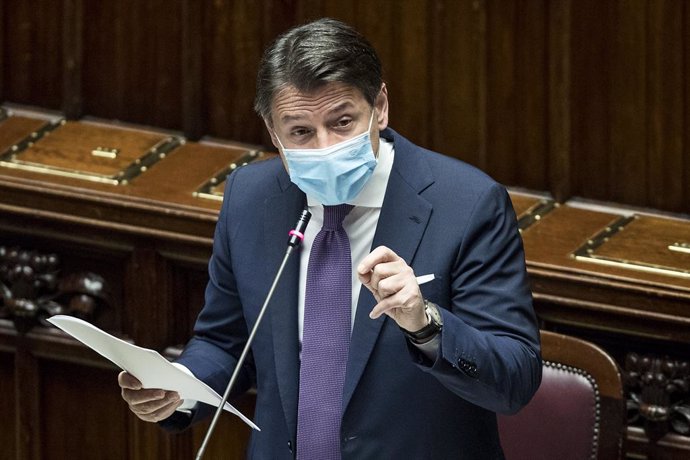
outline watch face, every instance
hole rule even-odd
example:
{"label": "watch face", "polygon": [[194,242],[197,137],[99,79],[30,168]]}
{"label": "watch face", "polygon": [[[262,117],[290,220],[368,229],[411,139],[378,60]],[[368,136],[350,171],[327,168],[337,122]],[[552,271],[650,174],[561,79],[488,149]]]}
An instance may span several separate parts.
{"label": "watch face", "polygon": [[434,323],[438,325],[442,325],[442,318],[439,309],[440,308],[431,302],[427,301],[426,307],[426,311],[427,311],[431,319]]}

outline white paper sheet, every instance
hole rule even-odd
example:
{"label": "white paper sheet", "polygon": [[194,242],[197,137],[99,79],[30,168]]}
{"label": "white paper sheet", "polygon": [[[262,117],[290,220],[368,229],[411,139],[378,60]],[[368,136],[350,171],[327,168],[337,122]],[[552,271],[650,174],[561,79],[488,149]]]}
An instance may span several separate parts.
{"label": "white paper sheet", "polygon": [[[144,388],[163,389],[178,392],[181,399],[190,399],[206,403],[216,407],[221,403],[222,397],[206,384],[174,365],[156,351],[131,344],[107,333],[85,321],[78,318],[64,315],[56,315],[48,319],[48,321],[72,336],[140,380]],[[259,430],[255,424],[226,401],[224,409],[236,415],[253,428]]]}
{"label": "white paper sheet", "polygon": [[417,280],[418,285],[421,285],[431,281],[435,279],[435,274],[425,274],[427,275],[423,275],[416,277],[416,282]]}

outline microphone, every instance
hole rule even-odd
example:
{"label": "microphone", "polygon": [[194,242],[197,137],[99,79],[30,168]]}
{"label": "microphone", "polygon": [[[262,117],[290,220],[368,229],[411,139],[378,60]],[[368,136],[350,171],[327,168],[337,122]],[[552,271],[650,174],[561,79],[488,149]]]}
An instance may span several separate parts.
{"label": "microphone", "polygon": [[259,326],[288,260],[294,249],[300,245],[304,238],[304,232],[312,215],[305,206],[294,229],[289,232],[288,246],[285,255],[276,275],[255,323],[248,337],[247,342],[242,352],[224,393],[221,402],[216,411],[199,450],[195,460],[201,460],[206,449],[208,443],[237,378],[248,353]]}
{"label": "microphone", "polygon": [[294,229],[289,232],[289,236],[288,245],[293,248],[297,247],[303,241],[304,237],[304,232],[311,218],[311,214],[306,207],[302,212]]}

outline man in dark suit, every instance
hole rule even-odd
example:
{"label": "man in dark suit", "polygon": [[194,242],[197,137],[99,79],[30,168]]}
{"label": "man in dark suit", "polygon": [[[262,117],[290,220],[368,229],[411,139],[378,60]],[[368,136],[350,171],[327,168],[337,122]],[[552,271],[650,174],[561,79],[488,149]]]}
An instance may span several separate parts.
{"label": "man in dark suit", "polygon": [[[257,386],[255,422],[262,430],[252,434],[247,457],[265,459],[296,458],[503,459],[496,424],[496,413],[514,413],[528,402],[540,384],[541,364],[537,327],[525,271],[523,250],[510,200],[504,188],[478,170],[455,159],[420,148],[388,127],[388,97],[377,54],[360,34],[340,22],[324,19],[288,31],[268,48],[260,65],[255,106],[281,154],[279,158],[242,167],[229,176],[215,235],[204,308],[197,319],[194,334],[178,362],[222,395],[285,253],[286,236],[306,204],[313,214],[299,256],[291,259],[274,294],[264,322],[260,326],[234,390],[235,395]],[[323,285],[315,291],[345,293],[331,296],[334,305],[344,299],[350,328],[342,357],[329,328],[334,311],[330,309],[313,326],[311,272],[321,226],[335,209],[344,209],[341,227],[349,241],[348,268],[343,288]],[[212,407],[191,403],[191,413],[179,410],[182,403],[174,392],[142,389],[134,377],[122,372],[118,380],[131,410],[143,420],[159,422],[168,429],[182,429],[210,414]],[[339,398],[334,417],[308,387],[316,376]],[[336,363],[308,367],[315,349]]]}

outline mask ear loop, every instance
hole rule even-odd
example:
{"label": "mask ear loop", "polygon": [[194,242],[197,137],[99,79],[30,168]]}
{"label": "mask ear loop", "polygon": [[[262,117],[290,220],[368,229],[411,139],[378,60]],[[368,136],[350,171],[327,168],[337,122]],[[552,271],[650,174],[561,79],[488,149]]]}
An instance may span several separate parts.
{"label": "mask ear loop", "polygon": [[277,141],[281,149],[281,150],[285,150],[285,148],[279,138],[276,131],[273,129],[272,131],[273,135]]}
{"label": "mask ear loop", "polygon": [[368,126],[368,130],[369,134],[371,132],[371,128],[373,123],[373,118],[376,111],[375,107],[372,107],[372,113],[370,119],[369,128]]}

